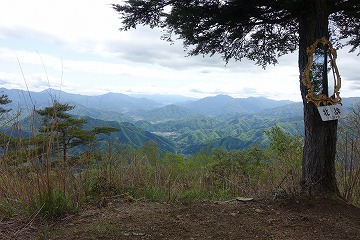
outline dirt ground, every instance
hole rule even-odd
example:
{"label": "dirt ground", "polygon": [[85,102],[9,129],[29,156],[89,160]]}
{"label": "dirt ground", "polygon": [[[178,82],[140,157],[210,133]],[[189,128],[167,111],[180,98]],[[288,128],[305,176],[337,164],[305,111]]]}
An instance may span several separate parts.
{"label": "dirt ground", "polygon": [[297,199],[276,201],[263,199],[256,199],[246,202],[236,200],[219,202],[202,202],[187,204],[172,204],[147,201],[143,199],[130,201],[123,197],[116,197],[100,202],[95,206],[88,206],[74,215],[69,215],[56,221],[39,221],[33,217],[22,221],[4,218],[0,219],[0,239],[7,239],[140,239],[287,239],[324,239],[328,240],[345,239],[353,240],[360,239],[360,208],[333,201],[321,199],[310,200],[306,199]]}

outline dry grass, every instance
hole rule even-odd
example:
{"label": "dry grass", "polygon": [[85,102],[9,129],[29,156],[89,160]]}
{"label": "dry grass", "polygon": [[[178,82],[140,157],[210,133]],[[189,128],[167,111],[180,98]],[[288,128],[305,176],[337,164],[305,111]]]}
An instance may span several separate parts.
{"label": "dry grass", "polygon": [[[58,217],[66,213],[77,211],[78,207],[85,202],[97,203],[104,198],[125,194],[132,198],[145,198],[173,202],[180,201],[184,202],[205,199],[223,200],[239,196],[270,196],[295,195],[299,193],[299,182],[301,171],[301,156],[302,142],[297,138],[276,131],[272,132],[278,137],[268,149],[261,149],[256,147],[240,151],[230,151],[218,150],[210,154],[197,154],[186,157],[171,153],[161,153],[155,144],[149,143],[140,149],[108,144],[105,150],[95,149],[70,158],[65,162],[59,153],[53,151],[56,142],[53,138],[41,142],[34,132],[32,139],[18,139],[10,144],[8,139],[3,145],[8,146],[2,154],[0,165],[0,214],[9,217],[31,216]],[[347,156],[352,156],[351,164],[342,165],[345,161],[339,158],[338,178],[341,191],[347,200],[360,206],[360,182],[359,153],[357,143],[351,142],[352,150],[343,153]],[[280,140],[286,148],[276,148]],[[342,140],[342,144],[349,143]]]}

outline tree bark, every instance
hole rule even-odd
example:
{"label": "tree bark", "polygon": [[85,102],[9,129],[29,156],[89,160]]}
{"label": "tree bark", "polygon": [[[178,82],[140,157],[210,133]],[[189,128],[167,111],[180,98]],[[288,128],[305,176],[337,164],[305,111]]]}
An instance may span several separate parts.
{"label": "tree bark", "polygon": [[302,82],[302,72],[308,61],[306,49],[318,39],[324,37],[329,38],[328,23],[328,18],[331,11],[331,7],[328,0],[305,0],[303,9],[299,16],[299,34],[300,39],[299,46],[299,58],[300,86],[304,109],[304,121],[305,131],[304,146],[302,164],[302,177],[301,182],[303,193],[310,195],[339,195],[335,174],[335,160],[336,150],[337,130],[338,120],[323,122],[315,104],[311,102],[307,103],[306,97],[307,89]]}

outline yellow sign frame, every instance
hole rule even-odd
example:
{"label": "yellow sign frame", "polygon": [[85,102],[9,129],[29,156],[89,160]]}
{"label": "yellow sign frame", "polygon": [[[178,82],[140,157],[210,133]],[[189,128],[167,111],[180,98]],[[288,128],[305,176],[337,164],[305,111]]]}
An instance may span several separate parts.
{"label": "yellow sign frame", "polygon": [[[317,40],[306,50],[308,58],[308,62],[305,68],[302,73],[302,81],[303,85],[307,87],[308,92],[306,96],[307,103],[314,102],[316,106],[326,106],[330,104],[332,105],[341,103],[340,91],[341,85],[341,79],[336,63],[337,54],[335,49],[333,48],[331,43],[324,37]],[[326,45],[328,46],[328,50],[332,57],[330,58],[332,70],[334,74],[335,79],[334,90],[334,97],[330,97],[324,94],[320,94],[320,96],[314,96],[314,87],[311,82],[310,77],[311,68],[313,64],[314,53],[316,49],[319,44]]]}

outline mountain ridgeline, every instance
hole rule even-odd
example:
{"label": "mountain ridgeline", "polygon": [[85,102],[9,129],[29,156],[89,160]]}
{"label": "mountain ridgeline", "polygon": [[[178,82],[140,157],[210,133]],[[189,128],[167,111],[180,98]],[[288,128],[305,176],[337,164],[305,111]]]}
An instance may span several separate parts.
{"label": "mountain ridgeline", "polygon": [[[86,129],[97,126],[110,126],[121,130],[101,137],[102,142],[109,142],[127,145],[137,148],[149,141],[155,141],[162,150],[186,154],[192,154],[204,149],[211,149],[215,147],[221,147],[228,150],[237,149],[243,149],[253,145],[265,146],[268,140],[264,132],[277,125],[289,132],[295,134],[303,134],[303,121],[302,102],[278,101],[265,98],[235,98],[225,95],[221,95],[199,99],[188,98],[179,96],[149,95],[150,100],[142,94],[141,98],[118,93],[112,93],[96,96],[91,96],[72,94],[57,90],[51,89],[40,92],[30,92],[19,90],[1,88],[2,93],[7,95],[13,101],[7,107],[12,108],[12,112],[20,112],[25,125],[29,125],[29,120],[25,121],[34,109],[40,109],[50,106],[54,100],[76,106],[70,113],[75,116],[83,117],[87,119]],[[358,102],[360,98],[349,98],[343,100],[344,110],[351,105]],[[182,100],[180,103],[175,100]]]}

